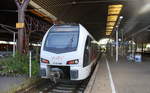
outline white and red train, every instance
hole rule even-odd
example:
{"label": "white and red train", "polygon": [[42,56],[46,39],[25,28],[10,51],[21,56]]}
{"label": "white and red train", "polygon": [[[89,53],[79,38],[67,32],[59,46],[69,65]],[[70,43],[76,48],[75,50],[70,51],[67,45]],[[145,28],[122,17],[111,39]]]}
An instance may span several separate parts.
{"label": "white and red train", "polygon": [[71,80],[81,80],[85,79],[89,76],[93,66],[96,64],[96,59],[98,58],[98,54],[97,50],[98,46],[95,42],[95,40],[83,26],[79,24],[61,24],[57,25],[54,25],[48,30],[43,39],[41,49],[40,57],[40,61],[41,77],[44,78],[54,78],[52,77],[59,78],[65,78]]}

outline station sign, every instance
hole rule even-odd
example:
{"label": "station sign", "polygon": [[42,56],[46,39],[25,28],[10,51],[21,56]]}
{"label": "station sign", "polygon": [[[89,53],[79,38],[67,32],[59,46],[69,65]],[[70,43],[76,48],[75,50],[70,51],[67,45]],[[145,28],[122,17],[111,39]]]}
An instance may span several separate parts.
{"label": "station sign", "polygon": [[25,27],[25,23],[16,23],[16,27],[17,29],[24,28]]}

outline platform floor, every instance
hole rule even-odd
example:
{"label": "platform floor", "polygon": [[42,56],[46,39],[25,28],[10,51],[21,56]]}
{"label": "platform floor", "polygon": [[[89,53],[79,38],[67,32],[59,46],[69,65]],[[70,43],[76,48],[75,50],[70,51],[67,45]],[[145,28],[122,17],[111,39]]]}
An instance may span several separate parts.
{"label": "platform floor", "polygon": [[[27,78],[26,76],[22,76],[12,77],[5,77],[7,76],[4,77],[0,76],[0,93],[6,93],[4,92],[8,93],[8,91],[11,90],[11,89],[16,87],[17,86],[21,85]],[[9,92],[10,93],[12,92]]]}
{"label": "platform floor", "polygon": [[[145,60],[141,63],[129,63],[125,58],[119,57],[119,59],[120,59],[118,63],[116,63],[113,57],[106,57],[106,55],[103,55],[100,60],[98,64],[99,65],[99,69],[98,69],[94,83],[94,85],[92,87],[91,93],[150,93],[150,60]],[[110,74],[108,68],[108,67],[110,67]],[[107,64],[108,61],[108,66]],[[150,59],[149,57],[148,59]]]}

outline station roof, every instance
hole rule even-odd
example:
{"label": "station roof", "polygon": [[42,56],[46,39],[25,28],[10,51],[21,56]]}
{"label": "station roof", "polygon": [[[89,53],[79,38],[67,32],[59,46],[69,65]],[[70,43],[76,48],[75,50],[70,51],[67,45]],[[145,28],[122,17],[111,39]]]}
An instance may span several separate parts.
{"label": "station roof", "polygon": [[[108,5],[117,4],[123,4],[124,6],[122,11],[120,15],[124,17],[119,28],[119,31],[124,31],[125,34],[127,39],[133,38],[137,40],[135,41],[148,42],[149,36],[149,32],[150,17],[149,19],[150,12],[147,10],[150,9],[149,4],[149,0],[129,0],[131,1],[125,0],[32,0],[30,4],[29,5],[28,9],[41,10],[41,8],[45,10],[48,12],[52,19],[53,20],[59,20],[66,23],[79,23],[83,25],[95,38],[97,40],[108,36],[105,35],[106,28],[106,24],[108,13]],[[17,21],[17,8],[15,4],[14,0],[4,0],[0,5],[0,24],[3,24],[11,26],[15,28],[15,25]],[[12,40],[12,33],[7,31],[3,28],[0,25],[0,39],[3,40]],[[39,6],[40,6],[40,8],[34,7],[33,6],[33,2]],[[35,40],[37,34],[33,34],[32,40]],[[18,31],[16,29],[10,28],[14,31]],[[10,38],[6,37],[10,36]]]}

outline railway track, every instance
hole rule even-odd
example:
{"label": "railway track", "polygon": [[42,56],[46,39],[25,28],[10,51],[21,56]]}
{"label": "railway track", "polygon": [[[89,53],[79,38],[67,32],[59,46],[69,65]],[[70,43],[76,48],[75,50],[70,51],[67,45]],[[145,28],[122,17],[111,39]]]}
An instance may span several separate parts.
{"label": "railway track", "polygon": [[89,78],[88,79],[81,81],[76,82],[78,81],[70,81],[66,80],[58,82],[59,83],[49,85],[48,87],[43,89],[44,90],[39,91],[39,93],[83,93],[85,89],[87,84],[88,84]]}
{"label": "railway track", "polygon": [[50,85],[46,88],[42,89],[44,90],[39,91],[39,93],[84,93],[84,91],[86,88],[88,84],[91,77],[92,76],[96,66],[95,66],[93,70],[92,69],[92,73],[87,79],[80,81],[76,81],[64,80],[60,81],[55,84],[56,83],[50,83]]}
{"label": "railway track", "polygon": [[[56,83],[53,82],[49,80],[42,80],[42,82],[34,86],[32,86],[26,89],[16,92],[17,93],[84,93],[85,90],[87,86],[92,75],[92,74],[86,79],[81,81],[75,81],[65,80],[61,80]],[[93,68],[93,71],[92,72],[95,70]]]}
{"label": "railway track", "polygon": [[37,84],[39,85],[32,86],[27,89],[25,89],[21,91],[15,92],[18,93],[84,93],[85,90],[87,86],[92,75],[94,70],[95,70],[95,67],[92,71],[92,74],[86,79],[81,81],[77,81],[63,80],[58,81],[60,82],[55,83],[49,80],[41,80],[44,82]]}
{"label": "railway track", "polygon": [[84,91],[86,88],[88,84],[91,77],[92,76],[96,66],[95,66],[93,70],[92,71],[91,75],[86,79],[81,81],[74,81],[66,80],[62,80],[56,83],[52,83],[52,82],[47,86],[49,87],[45,87],[40,91],[37,93],[84,93]]}
{"label": "railway track", "polygon": [[22,90],[15,92],[18,93],[84,93],[85,90],[87,86],[92,75],[92,73],[87,79],[80,81],[75,81],[65,80],[61,80],[56,83],[52,82],[52,81],[47,79],[46,81],[45,79],[41,81],[42,82],[37,84]]}

